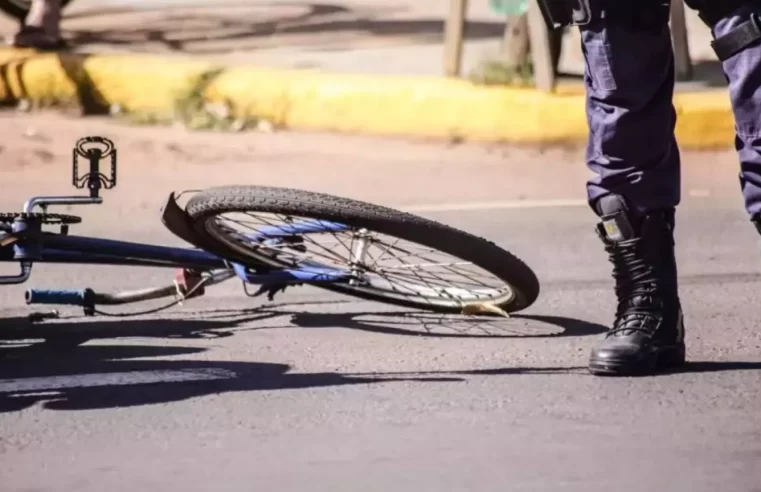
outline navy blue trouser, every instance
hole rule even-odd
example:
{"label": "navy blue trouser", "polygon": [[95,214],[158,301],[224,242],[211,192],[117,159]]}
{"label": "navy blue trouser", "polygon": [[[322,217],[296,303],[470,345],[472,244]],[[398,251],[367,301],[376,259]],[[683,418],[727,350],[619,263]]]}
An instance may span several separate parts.
{"label": "navy blue trouser", "polygon": [[[680,155],[674,136],[676,116],[672,101],[674,89],[674,61],[669,28],[665,24],[662,29],[638,30],[600,20],[581,29],[582,45],[586,63],[585,78],[587,97],[586,107],[590,133],[587,149],[587,165],[596,175],[586,184],[591,207],[600,196],[610,193],[621,195],[632,210],[640,213],[677,206],[680,201]],[[740,182],[747,210],[751,217],[761,214],[761,44],[757,43],[722,63],[729,82],[729,91],[736,124],[736,147],[740,160]],[[751,7],[742,7],[714,26],[714,36],[720,36],[748,18]]]}

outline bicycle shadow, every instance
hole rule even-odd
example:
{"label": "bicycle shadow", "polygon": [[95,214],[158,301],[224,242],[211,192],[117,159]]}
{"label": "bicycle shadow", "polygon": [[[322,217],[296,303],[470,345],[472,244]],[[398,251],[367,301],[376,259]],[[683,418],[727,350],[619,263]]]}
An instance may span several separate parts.
{"label": "bicycle shadow", "polygon": [[26,317],[9,318],[3,319],[3,325],[0,331],[0,361],[2,357],[2,348],[9,349],[16,343],[27,345],[30,340],[43,340],[37,344],[37,350],[44,350],[46,346],[51,349],[62,349],[75,347],[89,340],[100,339],[133,338],[197,339],[233,337],[233,329],[247,323],[267,320],[280,315],[272,313],[248,313],[248,314],[224,320],[190,319],[112,319],[85,321],[79,319],[50,322],[32,322]]}
{"label": "bicycle shadow", "polygon": [[89,319],[85,322],[79,318],[46,322],[32,322],[27,318],[4,319],[0,335],[0,350],[15,343],[28,345],[30,340],[39,340],[40,349],[48,348],[58,350],[72,349],[90,340],[124,338],[209,339],[230,337],[239,331],[247,331],[298,328],[341,328],[385,335],[437,338],[484,339],[537,338],[587,336],[602,333],[607,329],[601,325],[573,318],[542,315],[514,315],[508,319],[492,316],[448,315],[412,310],[395,311],[323,312],[308,307],[343,304],[352,305],[352,301],[332,301],[286,302],[260,306],[253,309],[215,309],[192,312],[181,312],[185,317],[177,319],[168,318],[158,319]]}
{"label": "bicycle shadow", "polygon": [[[415,312],[368,312],[353,314],[308,313],[291,313],[291,324],[304,328],[323,328],[338,327],[380,334],[436,338],[465,338],[476,339],[483,338],[498,339],[521,338],[548,338],[586,336],[602,333],[606,330],[604,326],[575,319],[556,316],[522,315],[514,315],[509,319],[481,319],[477,317],[454,315],[446,316]],[[539,325],[528,323],[535,320]],[[376,318],[366,320],[360,318]]]}
{"label": "bicycle shadow", "polygon": [[138,359],[188,356],[205,352],[205,348],[191,347],[136,345],[97,345],[83,346],[66,353],[41,350],[38,346],[10,349],[13,354],[4,356],[1,363],[3,377],[0,381],[0,413],[19,411],[39,403],[47,410],[76,410],[118,408],[176,402],[192,398],[225,393],[313,388],[361,384],[365,385],[405,381],[432,382],[448,382],[461,380],[453,377],[406,377],[375,375],[351,376],[339,373],[292,373],[289,365],[276,363],[219,361],[215,360],[132,360]]}
{"label": "bicycle shadow", "polygon": [[507,318],[492,316],[479,316],[452,314],[443,314],[412,310],[394,311],[368,311],[349,313],[331,313],[304,311],[282,310],[288,304],[282,304],[260,311],[289,317],[289,324],[301,328],[341,328],[388,335],[436,338],[502,339],[519,338],[555,338],[593,336],[603,333],[608,329],[603,325],[574,318],[559,316],[532,314],[514,314]]}
{"label": "bicycle shadow", "polygon": [[[372,374],[314,373],[292,373],[289,365],[274,363],[191,359],[209,349],[204,346],[165,346],[140,343],[118,345],[108,341],[123,338],[158,338],[170,340],[199,340],[229,337],[241,330],[336,327],[367,330],[394,335],[421,335],[401,328],[385,329],[352,321],[363,313],[331,314],[302,312],[295,308],[301,303],[280,304],[277,310],[258,309],[231,316],[226,310],[202,311],[203,319],[110,319],[85,322],[81,320],[32,324],[25,318],[5,319],[0,334],[0,413],[19,411],[34,405],[53,410],[105,409],[168,403],[221,393],[282,390],[363,384],[386,384],[396,382],[461,382],[464,376],[451,373],[400,374],[377,372]],[[511,374],[553,372],[568,372],[566,368],[511,368],[471,374]],[[101,340],[93,345],[80,345],[91,340]],[[262,327],[249,326],[257,322],[265,322]],[[270,323],[282,317],[285,323]],[[42,343],[28,343],[38,339],[46,340]],[[411,313],[390,313],[401,316]]]}

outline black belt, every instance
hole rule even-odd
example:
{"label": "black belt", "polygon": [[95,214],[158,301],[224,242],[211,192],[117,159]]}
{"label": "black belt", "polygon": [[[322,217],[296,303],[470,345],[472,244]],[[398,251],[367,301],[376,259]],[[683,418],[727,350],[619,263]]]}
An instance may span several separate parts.
{"label": "black belt", "polygon": [[718,58],[722,61],[726,60],[755,43],[761,40],[761,17],[755,13],[750,15],[749,19],[733,29],[728,33],[713,40],[711,45]]}

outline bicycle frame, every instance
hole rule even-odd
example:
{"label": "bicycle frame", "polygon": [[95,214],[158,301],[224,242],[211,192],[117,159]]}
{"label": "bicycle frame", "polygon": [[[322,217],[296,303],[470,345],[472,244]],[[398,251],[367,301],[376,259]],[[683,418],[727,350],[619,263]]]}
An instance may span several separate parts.
{"label": "bicycle frame", "polygon": [[[21,260],[16,257],[18,253],[25,254],[27,248],[36,246],[31,244],[0,247],[0,262],[37,263],[51,263],[178,268],[199,271],[206,271],[218,269],[232,269],[244,281],[251,284],[316,283],[342,280],[347,278],[347,274],[340,270],[322,267],[318,264],[307,264],[309,270],[259,266],[260,270],[270,270],[263,273],[251,272],[251,268],[236,262],[231,262],[203,250],[160,246],[138,243],[80,236],[74,236],[46,233],[41,241],[44,245],[34,260]],[[278,235],[321,232],[336,229],[331,227],[317,228],[311,223],[297,224],[282,229],[273,227],[273,234],[256,236],[275,239]],[[26,275],[7,277],[0,276],[0,284],[23,284],[31,275],[31,267]],[[1,240],[8,235],[0,235]]]}
{"label": "bicycle frame", "polygon": [[[21,264],[21,275],[0,278],[0,284],[22,284],[30,278],[34,263],[159,267],[181,269],[185,286],[175,285],[171,292],[187,298],[203,295],[203,290],[196,292],[196,287],[201,279],[201,272],[220,270],[232,272],[223,279],[237,277],[247,284],[261,285],[261,292],[276,291],[295,284],[311,284],[315,285],[351,281],[350,273],[313,263],[304,264],[308,269],[273,268],[262,265],[251,267],[228,260],[200,249],[179,248],[97,238],[45,233],[39,242],[0,247],[0,262],[17,262]],[[77,289],[29,289],[26,294],[27,304],[51,304],[84,306],[86,315],[94,313],[95,300],[104,298],[97,295],[89,288]],[[288,225],[285,231],[274,227],[269,238],[275,238],[279,235],[293,235],[302,229],[306,232],[320,232],[312,223]],[[36,252],[34,261],[29,260],[29,249]],[[139,302],[144,299],[139,299],[120,303]],[[24,260],[16,259],[20,255],[28,258]],[[9,235],[0,235],[0,241]]]}
{"label": "bicycle frame", "polygon": [[[41,240],[42,246],[39,254],[31,263],[53,263],[157,267],[184,268],[203,271],[212,269],[229,268],[225,261],[204,251],[180,248],[167,247],[97,238],[46,233]],[[38,246],[25,244],[14,247],[0,248],[0,262],[15,262],[24,261],[15,258],[17,250],[24,254],[28,248],[32,249]],[[0,276],[0,284],[5,283]]]}

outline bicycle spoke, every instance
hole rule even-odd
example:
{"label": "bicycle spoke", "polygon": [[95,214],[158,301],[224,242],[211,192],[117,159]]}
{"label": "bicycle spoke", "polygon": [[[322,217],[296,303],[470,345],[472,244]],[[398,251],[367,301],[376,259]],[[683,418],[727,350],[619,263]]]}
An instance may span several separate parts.
{"label": "bicycle spoke", "polygon": [[[364,229],[331,230],[336,223],[312,218],[304,218],[281,214],[255,214],[250,212],[238,217],[217,216],[219,220],[226,221],[225,229],[245,245],[249,236],[259,237],[258,229],[265,227],[275,229],[294,226],[296,232],[301,224],[315,224],[317,231],[283,236],[284,241],[277,241],[277,236],[271,236],[272,241],[260,242],[254,239],[249,240],[250,248],[272,252],[273,258],[304,270],[329,268],[343,271],[362,282],[356,287],[389,292],[405,297],[414,297],[416,301],[432,303],[437,299],[448,300],[459,304],[477,299],[489,299],[504,295],[511,290],[500,281],[497,285],[493,285],[498,279],[482,270],[471,262],[459,260],[434,249]],[[324,225],[324,230],[318,229]]]}

